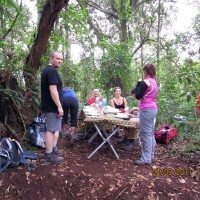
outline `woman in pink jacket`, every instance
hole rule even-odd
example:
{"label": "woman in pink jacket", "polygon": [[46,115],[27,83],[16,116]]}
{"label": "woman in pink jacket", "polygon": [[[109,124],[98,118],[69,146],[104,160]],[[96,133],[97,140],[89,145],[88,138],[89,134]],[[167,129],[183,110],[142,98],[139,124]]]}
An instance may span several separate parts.
{"label": "woman in pink jacket", "polygon": [[154,159],[154,148],[156,144],[154,133],[154,121],[156,117],[158,109],[155,101],[157,96],[158,88],[155,78],[156,76],[156,71],[155,66],[151,64],[148,64],[144,66],[143,70],[144,80],[138,82],[138,83],[134,91],[135,98],[139,100],[139,108],[140,130],[140,134],[142,142],[142,149],[141,158],[135,162],[136,165],[140,165],[140,166],[148,164],[151,164]]}

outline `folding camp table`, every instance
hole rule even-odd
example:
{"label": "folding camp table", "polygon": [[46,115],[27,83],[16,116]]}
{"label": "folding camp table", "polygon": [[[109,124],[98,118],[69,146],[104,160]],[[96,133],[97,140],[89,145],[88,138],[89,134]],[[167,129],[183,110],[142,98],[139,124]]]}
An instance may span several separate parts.
{"label": "folding camp table", "polygon": [[[88,122],[90,123],[92,122],[96,130],[96,131],[91,137],[88,141],[90,144],[98,134],[102,139],[103,140],[102,142],[88,157],[89,160],[105,143],[108,143],[118,160],[119,158],[119,157],[112,144],[111,139],[112,137],[121,127],[131,129],[129,130],[133,130],[133,132],[136,132],[137,125],[137,121],[135,121],[125,120],[113,117],[113,115],[112,114],[109,118],[104,115],[93,117],[95,116],[89,116],[85,115],[85,119],[84,120],[87,124]],[[108,133],[107,133],[103,131],[103,127],[107,125],[109,125],[113,127],[111,131]]]}
{"label": "folding camp table", "polygon": [[[99,128],[97,123],[94,123],[94,125],[96,129],[98,134],[99,134],[103,141],[88,157],[89,160],[103,145],[107,142],[110,146],[112,150],[117,158],[118,160],[119,158],[119,157],[112,144],[110,140],[113,135],[117,132],[120,127],[115,127],[113,131],[109,135],[107,134],[103,134]],[[93,134],[92,139],[95,135],[96,138],[96,132],[94,136]]]}

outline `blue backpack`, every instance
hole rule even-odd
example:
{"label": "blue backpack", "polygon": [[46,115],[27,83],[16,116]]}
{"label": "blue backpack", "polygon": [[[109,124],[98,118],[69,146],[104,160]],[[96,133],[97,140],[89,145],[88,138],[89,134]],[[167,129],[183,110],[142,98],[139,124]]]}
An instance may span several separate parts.
{"label": "blue backpack", "polygon": [[44,148],[45,148],[45,136],[47,129],[45,119],[46,121],[45,115],[42,115],[38,117],[35,117],[29,127],[29,131],[30,141],[32,145],[38,146]]}
{"label": "blue backpack", "polygon": [[30,167],[32,163],[31,160],[35,160],[39,159],[39,155],[35,153],[24,150],[26,151],[24,151],[19,142],[15,140],[7,138],[3,138],[0,142],[0,173],[4,171],[6,168],[11,167],[16,167],[20,164],[24,164]]}

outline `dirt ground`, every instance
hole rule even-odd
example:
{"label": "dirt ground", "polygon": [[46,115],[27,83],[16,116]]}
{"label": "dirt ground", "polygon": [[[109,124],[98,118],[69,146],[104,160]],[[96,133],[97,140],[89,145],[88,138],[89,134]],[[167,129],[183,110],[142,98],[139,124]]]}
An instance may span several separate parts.
{"label": "dirt ground", "polygon": [[[89,145],[86,139],[82,139],[72,145],[67,137],[60,137],[58,145],[65,160],[62,164],[47,164],[43,158],[35,162],[36,166],[35,170],[29,172],[26,166],[22,165],[15,168],[6,169],[0,176],[0,199],[9,200],[20,200],[24,199],[35,200],[88,200],[86,199],[95,200],[130,200],[134,199],[141,200],[145,199],[152,200],[170,200],[195,200],[200,199],[200,155],[196,154],[181,154],[174,150],[179,144],[174,141],[167,146],[159,143],[156,147],[156,158],[154,163],[150,166],[136,166],[132,163],[140,157],[140,147],[138,144],[133,151],[129,152],[125,151],[116,142],[116,138],[111,139],[120,158],[118,161],[107,144],[101,148],[90,160],[86,157],[93,151],[100,141],[98,140]],[[43,155],[44,149],[33,148],[32,150]]]}

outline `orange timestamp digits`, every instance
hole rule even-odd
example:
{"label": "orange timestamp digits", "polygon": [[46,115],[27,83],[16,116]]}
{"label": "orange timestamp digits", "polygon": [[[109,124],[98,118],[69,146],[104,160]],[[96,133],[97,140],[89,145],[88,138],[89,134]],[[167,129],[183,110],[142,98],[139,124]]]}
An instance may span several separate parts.
{"label": "orange timestamp digits", "polygon": [[[160,168],[152,169],[152,175],[157,176],[164,176],[162,175],[167,176],[188,176],[188,175],[190,176],[194,170],[192,168],[188,167],[180,167],[176,168]],[[200,170],[198,167],[197,171],[197,175],[200,175]]]}

